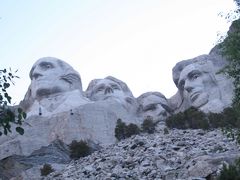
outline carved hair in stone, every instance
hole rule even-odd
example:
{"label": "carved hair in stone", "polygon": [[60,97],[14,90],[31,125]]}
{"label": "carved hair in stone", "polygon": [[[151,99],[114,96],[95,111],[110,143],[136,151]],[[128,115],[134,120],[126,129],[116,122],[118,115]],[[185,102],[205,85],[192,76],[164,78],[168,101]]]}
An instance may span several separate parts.
{"label": "carved hair in stone", "polygon": [[198,61],[190,64],[183,68],[183,69],[180,74],[180,76],[178,82],[178,87],[180,91],[186,93],[187,96],[184,96],[184,98],[188,98],[188,102],[190,102],[190,106],[192,106],[200,109],[205,112],[218,112],[222,111],[223,107],[221,91],[220,92],[219,86],[215,77],[215,73],[212,62],[206,60],[204,61]]}
{"label": "carved hair in stone", "polygon": [[150,116],[154,118],[156,120],[164,120],[172,113],[172,109],[171,109],[165,96],[159,92],[148,92],[141,95],[137,98],[137,102],[139,103],[139,107],[138,110],[141,115],[145,118],[148,116]]}
{"label": "carved hair in stone", "polygon": [[90,100],[94,101],[111,100],[115,100],[122,104],[126,109],[132,111],[136,111],[137,106],[136,101],[132,93],[126,84],[122,81],[118,79],[111,76],[109,76],[103,79],[95,79],[90,82],[88,87],[86,91],[86,95]]}

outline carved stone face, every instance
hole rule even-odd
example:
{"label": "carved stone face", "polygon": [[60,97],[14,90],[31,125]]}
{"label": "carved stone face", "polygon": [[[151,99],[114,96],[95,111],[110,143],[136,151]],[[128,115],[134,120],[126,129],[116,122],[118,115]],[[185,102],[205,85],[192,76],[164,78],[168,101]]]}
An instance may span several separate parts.
{"label": "carved stone face", "polygon": [[137,108],[137,104],[136,100],[132,94],[130,90],[125,83],[111,76],[109,76],[103,79],[95,79],[90,82],[88,87],[86,91],[86,94],[89,99],[93,101],[103,101],[107,100],[114,101],[121,104],[127,111],[132,113],[136,113]]}
{"label": "carved stone face", "polygon": [[60,60],[55,58],[43,58],[39,60],[33,65],[33,66],[30,72],[31,84],[31,94],[33,98],[46,96],[49,95],[61,92],[66,92],[75,89],[79,88],[81,91],[81,80],[79,75],[75,72],[71,66]]}
{"label": "carved stone face", "polygon": [[180,89],[185,91],[186,92],[191,103],[194,107],[198,108],[208,103],[210,100],[215,99],[220,99],[220,92],[218,88],[215,78],[213,70],[211,73],[211,67],[208,67],[211,65],[205,66],[207,65],[203,64],[194,63],[189,65],[184,68],[180,75],[178,86]]}
{"label": "carved stone face", "polygon": [[148,116],[150,116],[154,118],[155,119],[163,120],[164,119],[169,115],[170,107],[169,109],[168,103],[165,97],[159,93],[157,95],[153,93],[145,93],[138,98],[138,102],[139,102],[141,109],[141,113],[145,119]]}
{"label": "carved stone face", "polygon": [[120,98],[120,99],[125,97],[125,94],[122,89],[120,85],[117,83],[108,79],[101,79],[103,80],[99,80],[99,81],[95,86],[92,91],[92,94],[91,99],[95,100],[95,101],[108,99],[111,98]]}

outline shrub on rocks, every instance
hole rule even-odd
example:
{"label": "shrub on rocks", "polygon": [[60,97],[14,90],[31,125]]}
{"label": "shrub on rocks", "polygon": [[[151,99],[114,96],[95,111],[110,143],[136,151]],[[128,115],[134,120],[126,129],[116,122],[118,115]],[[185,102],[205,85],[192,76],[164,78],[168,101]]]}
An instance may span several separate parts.
{"label": "shrub on rocks", "polygon": [[218,176],[217,180],[240,180],[240,158],[238,159],[237,159],[235,164],[233,165],[226,166],[224,163],[223,167],[222,171],[221,171],[219,176]]}
{"label": "shrub on rocks", "polygon": [[153,118],[150,116],[148,116],[143,122],[141,126],[143,132],[150,133],[148,134],[152,134],[156,131],[155,130],[156,123],[154,123]]}
{"label": "shrub on rocks", "polygon": [[231,107],[224,109],[225,110],[221,113],[209,113],[208,116],[209,122],[211,126],[211,127],[215,128],[224,127],[240,127],[239,118],[239,114],[237,108],[234,108]]}
{"label": "shrub on rocks", "polygon": [[41,176],[46,176],[51,173],[55,171],[54,170],[50,164],[45,164],[44,163],[43,168],[40,169],[41,173]]}
{"label": "shrub on rocks", "polygon": [[140,133],[140,129],[136,124],[130,123],[130,124],[126,126],[126,137],[131,137],[133,135],[139,134]]}
{"label": "shrub on rocks", "polygon": [[115,137],[119,140],[126,139],[127,135],[126,137],[126,128],[127,130],[126,126],[127,127],[125,123],[121,121],[123,120],[119,119],[118,118],[117,123],[115,129]]}
{"label": "shrub on rocks", "polygon": [[168,128],[164,128],[164,132],[165,136],[167,134],[169,134],[169,132]]}
{"label": "shrub on rocks", "polygon": [[[188,129],[207,129],[218,128],[222,128],[223,133],[233,140],[236,140],[240,145],[240,107],[235,105],[235,106],[224,109],[222,113],[210,113],[206,114],[202,112],[197,109],[192,107],[187,110],[183,112],[180,112],[171,116],[166,119],[166,124],[169,128]],[[234,131],[234,128],[238,128],[236,129]]]}
{"label": "shrub on rocks", "polygon": [[79,142],[75,140],[74,139],[70,145],[69,144],[70,154],[70,158],[75,159],[79,159],[80,157],[84,157],[91,154],[91,149],[86,141],[82,140],[79,141]]}
{"label": "shrub on rocks", "polygon": [[190,108],[186,110],[186,111],[175,114],[166,119],[166,125],[171,128],[186,129],[190,128],[193,129],[208,129],[209,127],[207,116],[204,113],[193,107]]}
{"label": "shrub on rocks", "polygon": [[118,119],[117,122],[117,124],[115,128],[115,137],[119,140],[125,139],[131,137],[133,135],[139,134],[140,132],[140,128],[135,124],[131,123],[128,125],[127,126],[124,122],[123,123],[121,119]]}

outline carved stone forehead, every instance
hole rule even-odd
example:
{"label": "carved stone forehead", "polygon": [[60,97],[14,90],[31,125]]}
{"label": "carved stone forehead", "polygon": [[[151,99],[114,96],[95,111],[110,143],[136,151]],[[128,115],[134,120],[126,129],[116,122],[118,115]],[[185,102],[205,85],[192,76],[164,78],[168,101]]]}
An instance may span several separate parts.
{"label": "carved stone forehead", "polygon": [[158,96],[152,94],[152,95],[147,96],[146,98],[142,99],[142,105],[153,104],[154,104],[158,103],[167,105],[167,102],[165,98]]}
{"label": "carved stone forehead", "polygon": [[196,70],[201,71],[201,68],[195,64],[191,64],[187,66],[182,70],[182,71],[180,75],[179,81],[180,81],[187,78],[188,74],[191,73],[191,72]]}
{"label": "carved stone forehead", "polygon": [[137,99],[140,104],[145,105],[147,103],[158,103],[160,102],[167,105],[168,103],[166,97],[162,94],[158,92],[149,92],[145,93],[138,97]]}
{"label": "carved stone forehead", "polygon": [[214,72],[213,66],[212,62],[208,61],[199,61],[197,62],[196,62],[186,66],[182,71],[180,75],[179,82],[183,79],[187,79],[185,78],[189,75],[188,74],[194,71],[198,71],[200,72],[213,74]]}
{"label": "carved stone forehead", "polygon": [[107,84],[111,83],[116,84],[121,87],[122,91],[128,95],[129,96],[133,97],[133,94],[132,93],[126,84],[122,81],[118,79],[111,76],[108,76],[103,79],[95,79],[90,82],[86,91],[86,93],[88,97],[92,95],[93,91],[98,85],[106,83]]}
{"label": "carved stone forehead", "polygon": [[107,79],[101,79],[96,83],[95,87],[96,87],[103,84],[106,85],[112,84],[116,84],[121,87],[119,84],[111,80]]}
{"label": "carved stone forehead", "polygon": [[72,66],[71,66],[67,63],[62,60],[59,59],[54,57],[43,57],[45,58],[41,58],[36,61],[32,67],[32,68],[29,75],[30,75],[31,78],[31,76],[33,71],[36,67],[42,63],[48,63],[52,64],[56,67],[60,67],[63,71],[64,75],[66,73],[72,72],[70,73],[76,74],[80,77],[79,73],[72,68]]}
{"label": "carved stone forehead", "polygon": [[158,92],[147,92],[141,95],[137,98],[137,102],[144,107],[145,106],[149,105],[150,104],[161,104],[161,105],[167,112],[171,113],[172,111],[172,110],[169,105],[168,101],[164,95],[162,93]]}

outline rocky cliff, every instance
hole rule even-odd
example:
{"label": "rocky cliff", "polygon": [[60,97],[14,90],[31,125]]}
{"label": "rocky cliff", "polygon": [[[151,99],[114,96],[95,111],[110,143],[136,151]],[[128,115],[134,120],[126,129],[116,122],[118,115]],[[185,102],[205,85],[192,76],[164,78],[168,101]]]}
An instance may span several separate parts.
{"label": "rocky cliff", "polygon": [[[179,89],[174,96],[168,99],[161,92],[146,92],[136,98],[126,84],[117,78],[110,76],[100,79],[95,79],[90,82],[86,91],[82,90],[81,76],[67,63],[57,58],[49,57],[39,59],[33,66],[30,72],[31,83],[23,100],[20,105],[28,115],[23,125],[26,133],[22,136],[15,133],[0,137],[0,179],[40,179],[40,168],[47,163],[51,164],[55,171],[48,179],[195,179],[210,179],[218,174],[224,163],[229,164],[240,156],[240,150],[236,142],[226,138],[219,129],[205,131],[201,130],[167,130],[165,126],[166,117],[193,107],[205,113],[211,112],[220,113],[227,107],[231,106],[233,94],[233,88],[232,79],[217,73],[228,62],[219,54],[219,50],[216,46],[209,55],[202,55],[192,59],[180,61],[173,68],[173,81]],[[151,135],[145,134],[137,135],[120,142],[115,138],[114,132],[118,118],[127,124],[133,123],[139,125],[149,116],[153,119],[154,123],[158,123],[158,129],[156,133]],[[74,140],[86,140],[95,152],[91,155],[73,162],[69,157],[69,144]]]}

